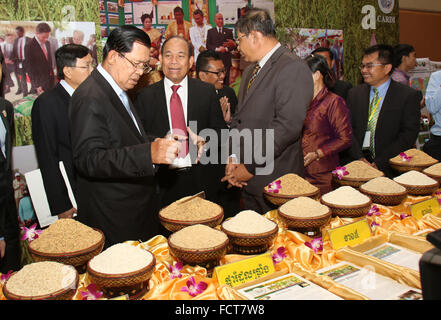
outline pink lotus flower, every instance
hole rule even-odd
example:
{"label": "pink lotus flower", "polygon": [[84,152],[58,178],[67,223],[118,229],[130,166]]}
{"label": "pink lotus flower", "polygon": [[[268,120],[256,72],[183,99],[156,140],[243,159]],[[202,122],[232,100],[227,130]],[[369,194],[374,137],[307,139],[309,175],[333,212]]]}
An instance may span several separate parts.
{"label": "pink lotus flower", "polygon": [[407,155],[403,152],[401,153],[400,154],[401,160],[404,161],[409,162],[412,157]]}
{"label": "pink lotus flower", "polygon": [[349,174],[349,173],[346,169],[345,167],[339,167],[341,166],[337,167],[334,171],[331,172],[336,175],[339,180],[341,180],[343,176],[345,176]]}
{"label": "pink lotus flower", "polygon": [[23,236],[21,238],[22,242],[23,240],[27,240],[30,242],[38,238],[41,233],[42,233],[42,230],[36,229],[37,225],[35,222],[31,227],[27,228],[28,227],[21,227],[21,228],[24,232]]}
{"label": "pink lotus flower", "polygon": [[174,265],[169,265],[170,277],[171,279],[180,278],[182,277],[181,271],[183,267],[183,263],[182,262],[178,262],[173,266]]}
{"label": "pink lotus flower", "polygon": [[375,227],[380,226],[379,224],[374,221],[371,223],[371,227],[375,229]]}
{"label": "pink lotus flower", "polygon": [[187,281],[186,286],[181,287],[180,291],[187,292],[190,296],[194,297],[203,292],[208,286],[208,284],[202,281],[198,283],[196,283],[196,282],[193,276]]}
{"label": "pink lotus flower", "polygon": [[323,250],[323,244],[322,239],[320,236],[319,238],[315,238],[310,242],[305,242],[304,244],[311,249],[316,253]]}
{"label": "pink lotus flower", "polygon": [[80,292],[82,296],[82,300],[97,300],[102,297],[103,293],[102,292],[97,290],[97,288],[95,284],[91,284],[86,287],[87,291],[82,291]]}
{"label": "pink lotus flower", "polygon": [[281,180],[276,180],[278,181],[272,182],[267,186],[268,190],[266,191],[274,193],[278,193],[281,188],[282,188],[281,184]]}
{"label": "pink lotus flower", "polygon": [[11,270],[9,270],[8,273],[4,274],[1,275],[0,280],[0,284],[2,284],[3,285],[10,277],[13,271]]}
{"label": "pink lotus flower", "polygon": [[279,247],[276,253],[272,255],[272,259],[274,264],[276,264],[282,262],[285,257],[286,259],[285,249],[286,251],[285,247]]}
{"label": "pink lotus flower", "polygon": [[381,213],[378,208],[377,205],[373,205],[368,212],[367,215],[368,216],[377,215],[378,217]]}
{"label": "pink lotus flower", "polygon": [[400,214],[400,219],[402,220],[410,216],[406,214]]}

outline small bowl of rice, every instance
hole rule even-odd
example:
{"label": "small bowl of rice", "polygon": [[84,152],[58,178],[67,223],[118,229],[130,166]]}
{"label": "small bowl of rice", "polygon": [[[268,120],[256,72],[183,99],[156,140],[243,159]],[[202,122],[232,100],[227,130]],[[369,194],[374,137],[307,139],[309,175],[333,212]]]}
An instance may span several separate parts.
{"label": "small bowl of rice", "polygon": [[399,204],[406,199],[407,195],[407,189],[403,186],[391,179],[386,177],[378,177],[367,182],[360,186],[359,190],[363,193],[370,197],[374,203],[390,206],[400,205]]}
{"label": "small bowl of rice", "polygon": [[372,200],[366,195],[362,193],[356,189],[350,186],[342,186],[331,192],[324,194],[321,198],[321,203],[329,207],[333,216],[346,217],[358,217],[366,215],[369,211],[372,204]]}
{"label": "small bowl of rice", "polygon": [[395,177],[393,180],[406,188],[409,194],[418,196],[423,195],[430,195],[436,191],[439,187],[439,182],[423,173],[415,170],[411,170],[404,173],[399,176]]}
{"label": "small bowl of rice", "polygon": [[421,172],[423,173],[435,180],[441,183],[441,163],[438,163],[426,168]]}

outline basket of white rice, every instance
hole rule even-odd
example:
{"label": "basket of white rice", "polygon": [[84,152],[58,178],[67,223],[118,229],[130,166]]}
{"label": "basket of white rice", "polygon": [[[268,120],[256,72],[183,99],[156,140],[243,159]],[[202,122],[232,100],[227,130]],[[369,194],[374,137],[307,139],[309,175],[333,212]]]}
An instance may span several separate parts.
{"label": "basket of white rice", "polygon": [[439,182],[433,179],[421,172],[413,170],[411,170],[400,175],[394,178],[393,180],[405,187],[410,195],[430,195],[436,191],[439,187]]}
{"label": "basket of white rice", "polygon": [[380,177],[373,179],[360,186],[359,190],[363,193],[369,196],[374,203],[390,206],[398,205],[407,198],[407,189],[403,186],[389,178],[385,177]]}
{"label": "basket of white rice", "polygon": [[422,172],[423,173],[439,182],[441,182],[441,163],[438,163],[424,169]]}
{"label": "basket of white rice", "polygon": [[372,200],[367,196],[363,194],[355,188],[348,186],[342,186],[331,192],[324,194],[321,198],[321,203],[329,207],[331,211],[333,216],[346,217],[358,217],[366,215],[369,211],[372,204]]}

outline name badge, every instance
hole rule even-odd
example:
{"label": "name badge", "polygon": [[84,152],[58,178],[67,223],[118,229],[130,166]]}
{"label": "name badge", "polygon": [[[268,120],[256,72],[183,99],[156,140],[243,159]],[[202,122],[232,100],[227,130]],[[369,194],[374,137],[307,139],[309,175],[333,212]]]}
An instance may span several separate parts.
{"label": "name badge", "polygon": [[348,224],[332,229],[328,231],[330,241],[334,251],[347,246],[353,246],[359,244],[363,242],[371,236],[371,230],[366,218],[349,224]]}
{"label": "name badge", "polygon": [[366,131],[363,142],[363,146],[362,147],[363,149],[367,149],[370,148],[371,134],[371,132],[370,131]]}
{"label": "name badge", "polygon": [[437,198],[435,197],[410,205],[410,211],[412,216],[418,220],[422,218],[424,215],[429,214],[438,215],[441,211],[440,205]]}

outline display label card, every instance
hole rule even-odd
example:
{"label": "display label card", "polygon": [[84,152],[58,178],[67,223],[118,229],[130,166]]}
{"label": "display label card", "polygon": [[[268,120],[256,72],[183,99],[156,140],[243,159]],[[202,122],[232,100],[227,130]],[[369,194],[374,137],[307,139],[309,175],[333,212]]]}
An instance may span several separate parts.
{"label": "display label card", "polygon": [[353,246],[359,244],[363,242],[371,236],[371,230],[366,218],[352,223],[348,224],[332,229],[328,231],[330,241],[334,250],[337,250],[344,247],[349,246]]}
{"label": "display label card", "polygon": [[270,253],[266,253],[261,255],[220,266],[215,268],[213,274],[213,278],[217,279],[219,285],[225,284],[231,287],[235,287],[271,274],[275,272],[274,264]]}
{"label": "display label card", "polygon": [[440,205],[437,198],[435,197],[434,197],[427,200],[426,200],[410,205],[410,209],[412,216],[418,220],[422,218],[424,215],[429,214],[438,215],[441,211]]}

